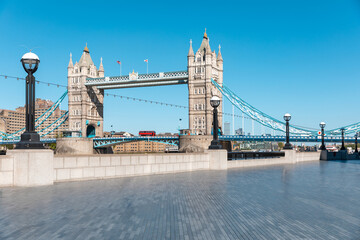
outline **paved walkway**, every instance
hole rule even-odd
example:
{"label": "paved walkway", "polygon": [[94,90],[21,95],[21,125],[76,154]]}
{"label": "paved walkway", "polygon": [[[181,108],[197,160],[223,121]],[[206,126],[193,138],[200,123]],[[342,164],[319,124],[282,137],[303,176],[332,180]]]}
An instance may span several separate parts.
{"label": "paved walkway", "polygon": [[246,170],[208,171],[93,181],[55,184],[56,186],[32,188],[0,188],[0,239],[166,239],[292,239],[360,239],[360,161],[347,163],[335,162],[325,162],[251,169]]}

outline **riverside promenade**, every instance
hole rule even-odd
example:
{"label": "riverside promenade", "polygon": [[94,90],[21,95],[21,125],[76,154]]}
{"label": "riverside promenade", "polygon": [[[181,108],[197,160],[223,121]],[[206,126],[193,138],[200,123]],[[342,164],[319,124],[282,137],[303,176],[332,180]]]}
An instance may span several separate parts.
{"label": "riverside promenade", "polygon": [[0,188],[0,239],[215,239],[360,239],[360,161],[336,162],[315,161],[312,162],[241,169],[209,170],[191,172],[88,181],[56,183],[55,185],[32,188]]}

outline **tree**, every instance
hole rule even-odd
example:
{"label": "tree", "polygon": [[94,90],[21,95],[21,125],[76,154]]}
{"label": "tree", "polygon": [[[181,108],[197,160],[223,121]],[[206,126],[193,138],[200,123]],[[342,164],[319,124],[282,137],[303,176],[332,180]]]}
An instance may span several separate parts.
{"label": "tree", "polygon": [[282,142],[278,142],[278,146],[279,150],[283,149],[284,145],[284,143]]}

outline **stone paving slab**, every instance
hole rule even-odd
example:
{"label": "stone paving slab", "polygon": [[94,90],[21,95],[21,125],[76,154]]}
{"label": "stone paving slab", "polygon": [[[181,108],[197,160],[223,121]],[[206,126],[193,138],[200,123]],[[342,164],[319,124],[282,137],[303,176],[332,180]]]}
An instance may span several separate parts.
{"label": "stone paving slab", "polygon": [[345,162],[316,162],[301,164],[223,171],[205,171],[80,182],[60,183],[53,186],[30,188],[0,188],[0,239],[176,239],[317,239],[360,239],[360,161]]}

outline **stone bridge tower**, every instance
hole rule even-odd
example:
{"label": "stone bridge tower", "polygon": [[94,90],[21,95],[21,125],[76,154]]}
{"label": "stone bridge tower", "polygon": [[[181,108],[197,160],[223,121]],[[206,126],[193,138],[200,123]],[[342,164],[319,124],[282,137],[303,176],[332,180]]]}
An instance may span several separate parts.
{"label": "stone bridge tower", "polygon": [[[192,47],[192,41],[190,41],[190,48],[188,54],[188,70],[189,110],[189,127],[191,134],[200,135],[211,135],[212,131],[213,117],[212,115],[213,109],[210,104],[210,100],[213,95],[217,95],[222,100],[222,95],[212,83],[210,79],[214,79],[221,87],[223,83],[223,61],[219,45],[219,53],[216,55],[215,50],[211,51],[208,37],[205,28],[205,31],[201,45],[195,54]],[[219,112],[219,126],[222,126],[222,101],[218,108]]]}
{"label": "stone bridge tower", "polygon": [[83,51],[80,61],[73,64],[72,60],[72,56],[70,53],[70,59],[68,67],[68,98],[69,120],[69,131],[80,131],[82,136],[85,137],[103,136],[103,109],[104,91],[100,90],[95,87],[89,87],[85,86],[86,78],[91,78],[104,77],[104,70],[101,58],[99,69],[98,70],[92,61],[88,47],[86,46]]}

